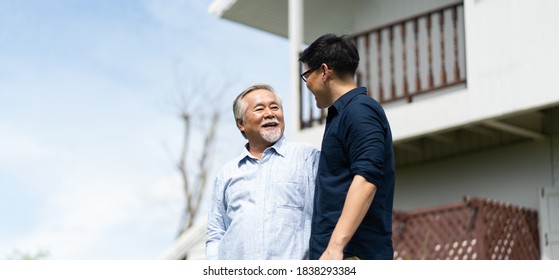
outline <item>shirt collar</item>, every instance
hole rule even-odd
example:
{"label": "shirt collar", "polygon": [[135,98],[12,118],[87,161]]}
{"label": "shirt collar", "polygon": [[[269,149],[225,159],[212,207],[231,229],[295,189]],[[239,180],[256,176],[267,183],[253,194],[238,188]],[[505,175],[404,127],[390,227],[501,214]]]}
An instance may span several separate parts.
{"label": "shirt collar", "polygon": [[[281,156],[284,157],[286,152],[287,147],[286,143],[288,142],[283,134],[280,139],[275,143],[271,146],[265,149],[263,154],[270,153],[268,152],[274,151]],[[244,146],[240,156],[239,155],[239,160],[238,164],[239,166],[243,163],[249,158],[257,159],[255,157],[251,155],[248,149],[247,150],[248,143],[244,145]]]}
{"label": "shirt collar", "polygon": [[367,94],[367,89],[364,87],[358,87],[351,90],[344,94],[336,100],[332,106],[333,107],[339,112],[342,111],[351,100],[352,99],[359,94]]}

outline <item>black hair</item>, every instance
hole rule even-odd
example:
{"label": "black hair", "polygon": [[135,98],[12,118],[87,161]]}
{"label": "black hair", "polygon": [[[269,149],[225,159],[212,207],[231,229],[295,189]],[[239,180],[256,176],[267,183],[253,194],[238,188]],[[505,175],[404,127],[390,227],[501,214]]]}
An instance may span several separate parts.
{"label": "black hair", "polygon": [[314,41],[309,47],[304,50],[299,59],[300,62],[307,64],[310,69],[317,69],[322,63],[326,64],[337,73],[354,75],[359,63],[359,56],[357,48],[351,39],[346,35],[338,36],[334,34],[325,34]]}

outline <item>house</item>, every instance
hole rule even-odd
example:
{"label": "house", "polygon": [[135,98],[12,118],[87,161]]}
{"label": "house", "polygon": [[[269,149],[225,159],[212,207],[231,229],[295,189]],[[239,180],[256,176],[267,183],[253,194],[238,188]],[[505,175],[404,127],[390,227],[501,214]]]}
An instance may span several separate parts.
{"label": "house", "polygon": [[354,39],[362,56],[357,76],[360,84],[368,87],[371,96],[383,105],[392,127],[397,168],[395,210],[410,210],[453,202],[465,196],[480,197],[538,210],[541,259],[559,259],[559,69],[559,20],[559,2],[551,0],[373,0],[214,0],[209,11],[220,17],[287,38],[290,43],[290,90],[293,94],[291,108],[297,108],[298,116],[289,127],[298,127],[291,139],[308,141],[320,147],[326,112],[316,109],[313,98],[299,78],[302,68],[297,59],[304,47],[324,33],[348,34]]}

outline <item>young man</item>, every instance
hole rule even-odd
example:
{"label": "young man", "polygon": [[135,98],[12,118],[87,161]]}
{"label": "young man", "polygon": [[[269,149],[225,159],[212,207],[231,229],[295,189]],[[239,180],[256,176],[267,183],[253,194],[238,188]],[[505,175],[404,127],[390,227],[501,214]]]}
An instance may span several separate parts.
{"label": "young man", "polygon": [[301,143],[287,142],[284,136],[284,120],[281,100],[269,85],[255,85],[242,92],[234,101],[233,110],[237,126],[248,142],[240,156],[226,164],[216,178],[208,220],[206,251],[206,259],[308,259],[308,245],[316,171],[318,164],[319,151],[310,145]]}
{"label": "young man", "polygon": [[395,180],[395,169],[391,131],[387,118],[380,104],[367,95],[367,88],[357,87],[354,78],[359,61],[358,51],[352,41],[344,36],[339,37],[333,34],[327,34],[317,39],[302,53],[300,60],[304,65],[304,72],[301,76],[307,87],[315,96],[317,108],[328,108],[328,115],[323,139],[317,176],[310,244],[310,259],[393,259],[392,230],[392,215]]}

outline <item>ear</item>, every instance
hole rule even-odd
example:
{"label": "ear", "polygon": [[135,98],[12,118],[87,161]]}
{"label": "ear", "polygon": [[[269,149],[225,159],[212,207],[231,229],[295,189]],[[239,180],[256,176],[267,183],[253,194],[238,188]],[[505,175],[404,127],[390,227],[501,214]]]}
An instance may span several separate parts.
{"label": "ear", "polygon": [[323,63],[321,65],[322,74],[322,78],[323,82],[325,82],[330,79],[330,78],[332,75],[332,71],[327,64]]}
{"label": "ear", "polygon": [[244,128],[243,121],[242,119],[237,119],[236,122],[236,124],[238,128],[241,132],[244,132]]}

